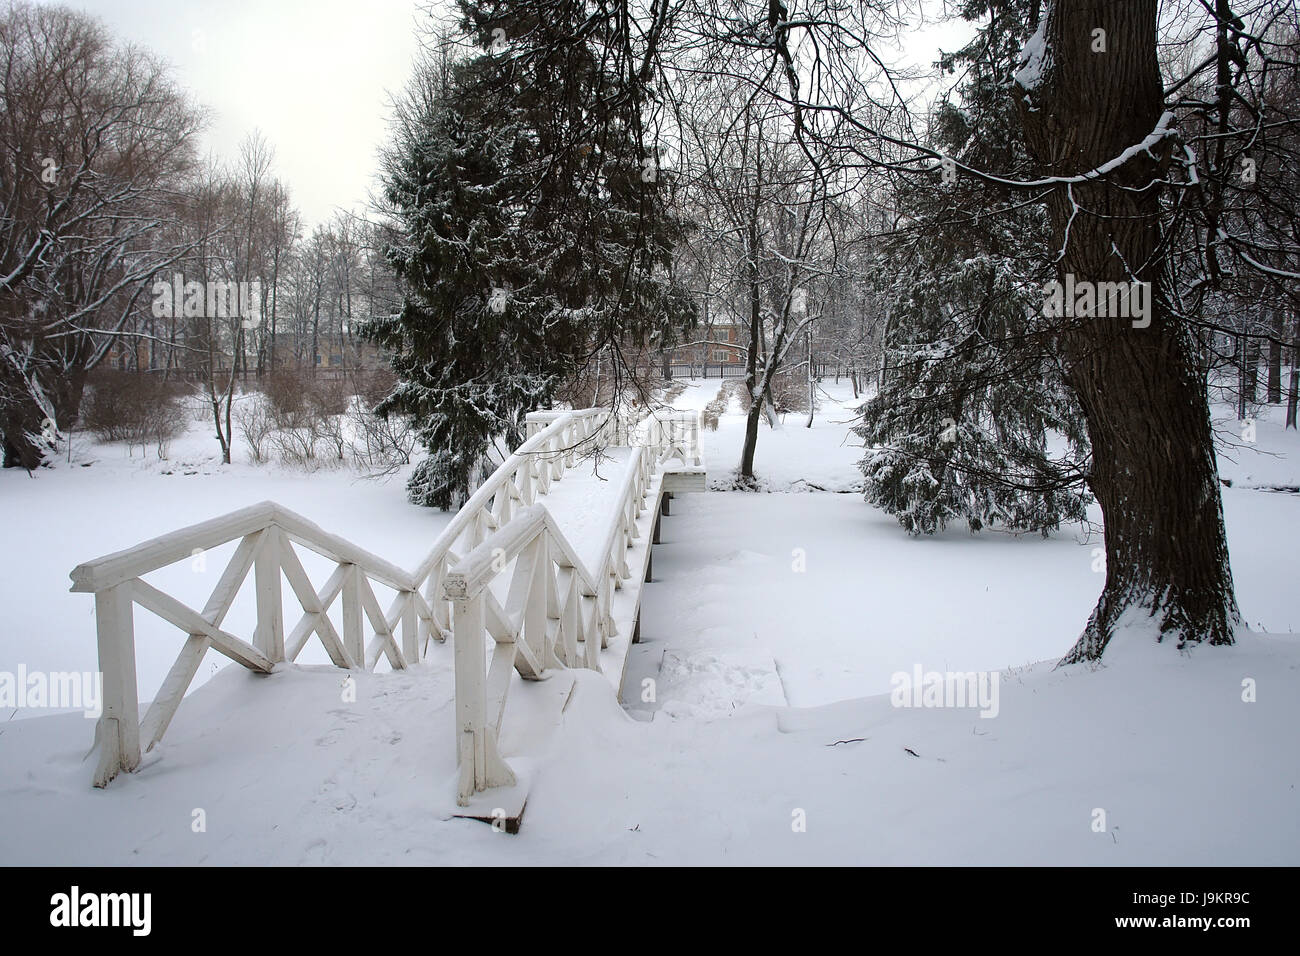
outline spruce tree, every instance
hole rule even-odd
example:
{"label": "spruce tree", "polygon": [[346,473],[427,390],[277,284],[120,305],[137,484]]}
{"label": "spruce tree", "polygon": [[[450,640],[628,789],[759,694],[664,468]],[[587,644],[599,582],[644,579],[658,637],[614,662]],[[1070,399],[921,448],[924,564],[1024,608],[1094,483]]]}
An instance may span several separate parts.
{"label": "spruce tree", "polygon": [[518,445],[526,412],[549,404],[559,387],[597,351],[612,343],[620,347],[669,344],[694,318],[687,296],[671,279],[671,252],[683,226],[665,210],[666,179],[641,124],[651,83],[608,52],[617,37],[591,28],[583,3],[460,2],[463,34],[477,44],[478,52],[451,65],[445,87],[412,98],[405,131],[385,166],[384,191],[395,235],[386,252],[405,297],[400,312],[373,322],[366,334],[392,353],[399,384],[376,411],[412,415],[430,455],[413,472],[407,491],[414,502],[445,508],[456,506],[471,491],[494,439]]}
{"label": "spruce tree", "polygon": [[[952,165],[922,182],[904,183],[897,192],[905,224],[882,245],[873,279],[889,306],[879,389],[861,408],[856,433],[867,447],[861,466],[866,500],[895,515],[910,534],[932,534],[954,521],[964,521],[973,532],[994,524],[1010,530],[1049,532],[1065,520],[1083,519],[1087,503],[1082,471],[1088,448],[1081,413],[1067,390],[1053,354],[1051,332],[1041,314],[1043,283],[1050,274],[1041,254],[1049,238],[1046,217],[1039,207],[1024,207],[1023,198],[958,175]],[[1020,48],[1033,29],[1037,3],[1029,0],[993,4],[972,0],[961,11],[968,20],[991,16],[968,46],[940,61],[945,73],[962,75],[955,102],[941,102],[933,119],[936,149],[970,167],[1006,171],[1012,179],[1029,164],[1007,89]]]}

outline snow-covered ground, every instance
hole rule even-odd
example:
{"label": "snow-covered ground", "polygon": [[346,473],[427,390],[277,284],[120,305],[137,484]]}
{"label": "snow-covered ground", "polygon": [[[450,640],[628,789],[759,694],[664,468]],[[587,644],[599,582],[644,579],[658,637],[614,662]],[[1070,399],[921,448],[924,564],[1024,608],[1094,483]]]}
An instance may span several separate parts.
{"label": "snow-covered ground", "polygon": [[[74,713],[0,724],[0,863],[890,863],[1297,864],[1300,690],[1300,605],[1293,599],[1300,496],[1253,488],[1300,484],[1300,438],[1269,417],[1221,458],[1229,539],[1241,608],[1254,633],[1232,648],[1179,652],[1137,626],[1114,639],[1102,667],[1052,668],[1080,630],[1102,583],[1093,558],[1100,541],[1073,527],[1049,538],[957,530],[916,540],[856,495],[858,450],[846,436],[852,395],[831,381],[812,430],[796,415],[759,436],[756,468],[774,494],[723,492],[678,497],[664,522],[627,683],[627,709],[619,708],[602,676],[584,673],[537,776],[520,835],[510,838],[481,824],[449,818],[453,755],[451,650],[409,673],[358,675],[356,702],[342,702],[339,671],[323,666],[286,666],[267,679],[228,666],[190,696],[146,766],[100,792],[89,788],[91,722]],[[399,475],[378,483],[341,469],[314,472],[214,463],[215,443],[196,426],[163,463],[128,458],[121,447],[82,447],[92,466],[0,475],[0,523],[27,547],[10,551],[0,583],[0,670],[92,670],[96,663],[90,598],[67,593],[67,572],[80,561],[269,497],[405,567],[416,563],[448,517],[406,504]],[[894,674],[1001,669],[983,708],[893,707]],[[738,460],[744,420],[735,407],[702,439],[711,476],[722,479]],[[147,697],[180,646],[174,628],[140,629],[141,695]],[[202,571],[181,567],[164,584],[179,596],[202,600],[225,561],[213,553]],[[718,380],[691,384],[675,405],[700,408],[717,394]]]}
{"label": "snow-covered ground", "polygon": [[[856,466],[861,456],[860,441],[848,433],[856,404],[846,378],[836,385],[832,376],[822,384],[813,428],[805,428],[807,413],[788,413],[776,431],[762,423],[756,448],[755,469],[762,488],[773,491],[845,491],[861,487],[862,475]],[[709,467],[711,488],[729,487],[741,457],[745,419],[737,400],[733,396],[717,430],[701,429],[701,447]],[[683,392],[671,401],[674,408],[699,411],[718,396],[723,379],[687,380]],[[726,379],[734,386],[741,380]]]}
{"label": "snow-covered ground", "polygon": [[[80,563],[126,548],[158,535],[269,499],[280,503],[321,526],[403,567],[414,567],[452,516],[409,504],[402,491],[407,470],[384,478],[370,478],[325,459],[312,471],[272,464],[252,465],[241,442],[236,441],[232,465],[223,465],[209,419],[196,408],[183,436],[168,443],[166,460],[160,460],[154,449],[95,443],[88,435],[74,434],[71,465],[64,461],[32,478],[17,468],[0,472],[0,506],[7,540],[18,545],[6,551],[4,575],[0,577],[0,671],[13,671],[20,662],[30,671],[84,671],[96,669],[92,594],[69,594],[69,572]],[[236,547],[233,543],[149,576],[147,580],[193,606],[202,606]],[[151,699],[179,650],[174,628],[151,615],[136,614],[139,691],[143,699]],[[230,623],[237,634],[254,617],[251,602],[242,600],[231,610]],[[192,685],[198,687],[228,660],[210,650]],[[307,553],[301,555],[309,574],[326,565]],[[327,662],[323,652],[309,662]]]}
{"label": "snow-covered ground", "polygon": [[[929,538],[909,539],[888,514],[864,505],[858,493],[789,495],[729,492],[683,497],[672,505],[682,519],[666,522],[655,558],[656,574],[668,584],[646,590],[641,645],[633,649],[629,674],[657,679],[655,704],[629,701],[631,708],[705,717],[728,713],[747,701],[806,707],[889,691],[891,675],[922,661],[928,669],[963,671],[1012,667],[1059,658],[1073,644],[1102,587],[1101,535],[1075,525],[1047,538],[988,530],[973,536],[960,526]],[[1300,528],[1300,496],[1251,490],[1254,484],[1300,484],[1300,437],[1269,418],[1255,422],[1255,442],[1244,442],[1230,409],[1218,408],[1216,430],[1232,442],[1220,456],[1225,477],[1234,484],[1223,492],[1239,601],[1246,620],[1256,630],[1278,633],[1300,631],[1300,612],[1289,583],[1294,576],[1294,532]],[[761,425],[755,467],[768,488],[803,492],[812,484],[835,491],[856,492],[862,481],[855,465],[862,453],[846,430],[854,404],[849,388],[828,383],[812,430],[804,427],[805,416],[791,414],[777,431]],[[701,439],[715,484],[739,461],[745,419],[734,404],[715,432],[705,431]],[[693,383],[675,405],[697,408],[717,394],[717,379]],[[1090,518],[1100,528],[1100,510],[1094,507]]]}

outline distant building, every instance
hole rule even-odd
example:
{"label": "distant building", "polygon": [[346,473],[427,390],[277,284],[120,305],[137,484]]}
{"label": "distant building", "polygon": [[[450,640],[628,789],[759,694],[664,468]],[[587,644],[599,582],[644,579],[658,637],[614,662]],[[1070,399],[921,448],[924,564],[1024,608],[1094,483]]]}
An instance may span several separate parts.
{"label": "distant building", "polygon": [[347,344],[346,354],[337,342],[320,343],[320,350],[314,355],[314,364],[319,369],[334,369],[338,370],[362,368],[368,369],[386,366],[387,362],[386,356],[377,346],[365,341],[358,340]]}
{"label": "distant building", "polygon": [[742,325],[731,322],[715,322],[710,326],[698,331],[690,343],[668,351],[665,363],[670,366],[704,366],[743,367],[746,363],[747,331]]}

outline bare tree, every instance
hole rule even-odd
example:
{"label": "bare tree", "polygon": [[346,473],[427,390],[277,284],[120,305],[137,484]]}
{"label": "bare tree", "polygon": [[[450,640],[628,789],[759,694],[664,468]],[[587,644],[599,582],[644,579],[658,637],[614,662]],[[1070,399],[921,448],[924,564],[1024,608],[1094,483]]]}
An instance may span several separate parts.
{"label": "bare tree", "polygon": [[187,247],[165,239],[166,225],[175,219],[175,192],[193,164],[193,139],[204,118],[175,86],[162,63],[140,49],[116,46],[98,21],[65,8],[14,4],[0,14],[0,243],[0,422],[7,466],[36,467],[49,437],[75,420],[86,376],[121,339],[152,340],[151,333],[130,329],[153,274],[179,260]]}
{"label": "bare tree", "polygon": [[[264,263],[264,246],[271,244],[265,237],[273,228],[274,204],[273,188],[268,183],[275,153],[260,131],[253,131],[241,143],[237,174],[237,183],[244,209],[243,222],[243,256],[239,274],[245,282],[260,281],[260,272]],[[266,333],[260,315],[256,323],[242,322],[237,326],[234,360],[242,369],[246,380],[248,368],[245,337],[248,332],[259,342]]]}

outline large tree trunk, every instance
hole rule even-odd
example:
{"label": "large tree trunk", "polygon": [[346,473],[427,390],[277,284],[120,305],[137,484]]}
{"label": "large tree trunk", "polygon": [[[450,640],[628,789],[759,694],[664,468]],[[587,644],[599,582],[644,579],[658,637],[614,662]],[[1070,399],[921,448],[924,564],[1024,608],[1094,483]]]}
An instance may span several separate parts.
{"label": "large tree trunk", "polygon": [[0,411],[0,443],[3,447],[3,468],[20,467],[30,472],[42,464],[45,451],[37,436],[41,436],[46,415],[34,397],[30,377],[22,368],[18,355],[0,345]]}
{"label": "large tree trunk", "polygon": [[[1101,181],[1056,188],[1048,202],[1055,251],[1064,248],[1057,268],[1062,283],[1070,273],[1076,282],[1150,282],[1150,326],[1136,328],[1131,317],[1064,318],[1058,341],[1068,380],[1079,400],[1088,425],[1093,457],[1089,484],[1104,513],[1107,566],[1105,587],[1085,630],[1065,662],[1100,658],[1118,623],[1150,618],[1175,642],[1232,643],[1239,618],[1233,589],[1207,400],[1191,361],[1194,345],[1189,330],[1168,313],[1157,179],[1164,142],[1136,155]],[[1163,92],[1156,54],[1157,0],[1052,0],[1046,11],[1047,54],[1040,78],[1019,99],[1027,140],[1045,175],[1069,176],[1091,171],[1149,137],[1162,121]],[[1094,52],[1099,30],[1105,30],[1105,52]]]}
{"label": "large tree trunk", "polygon": [[85,366],[83,357],[79,348],[74,364],[54,382],[49,396],[55,411],[55,420],[60,431],[65,432],[71,431],[77,421],[84,396],[88,372]]}

